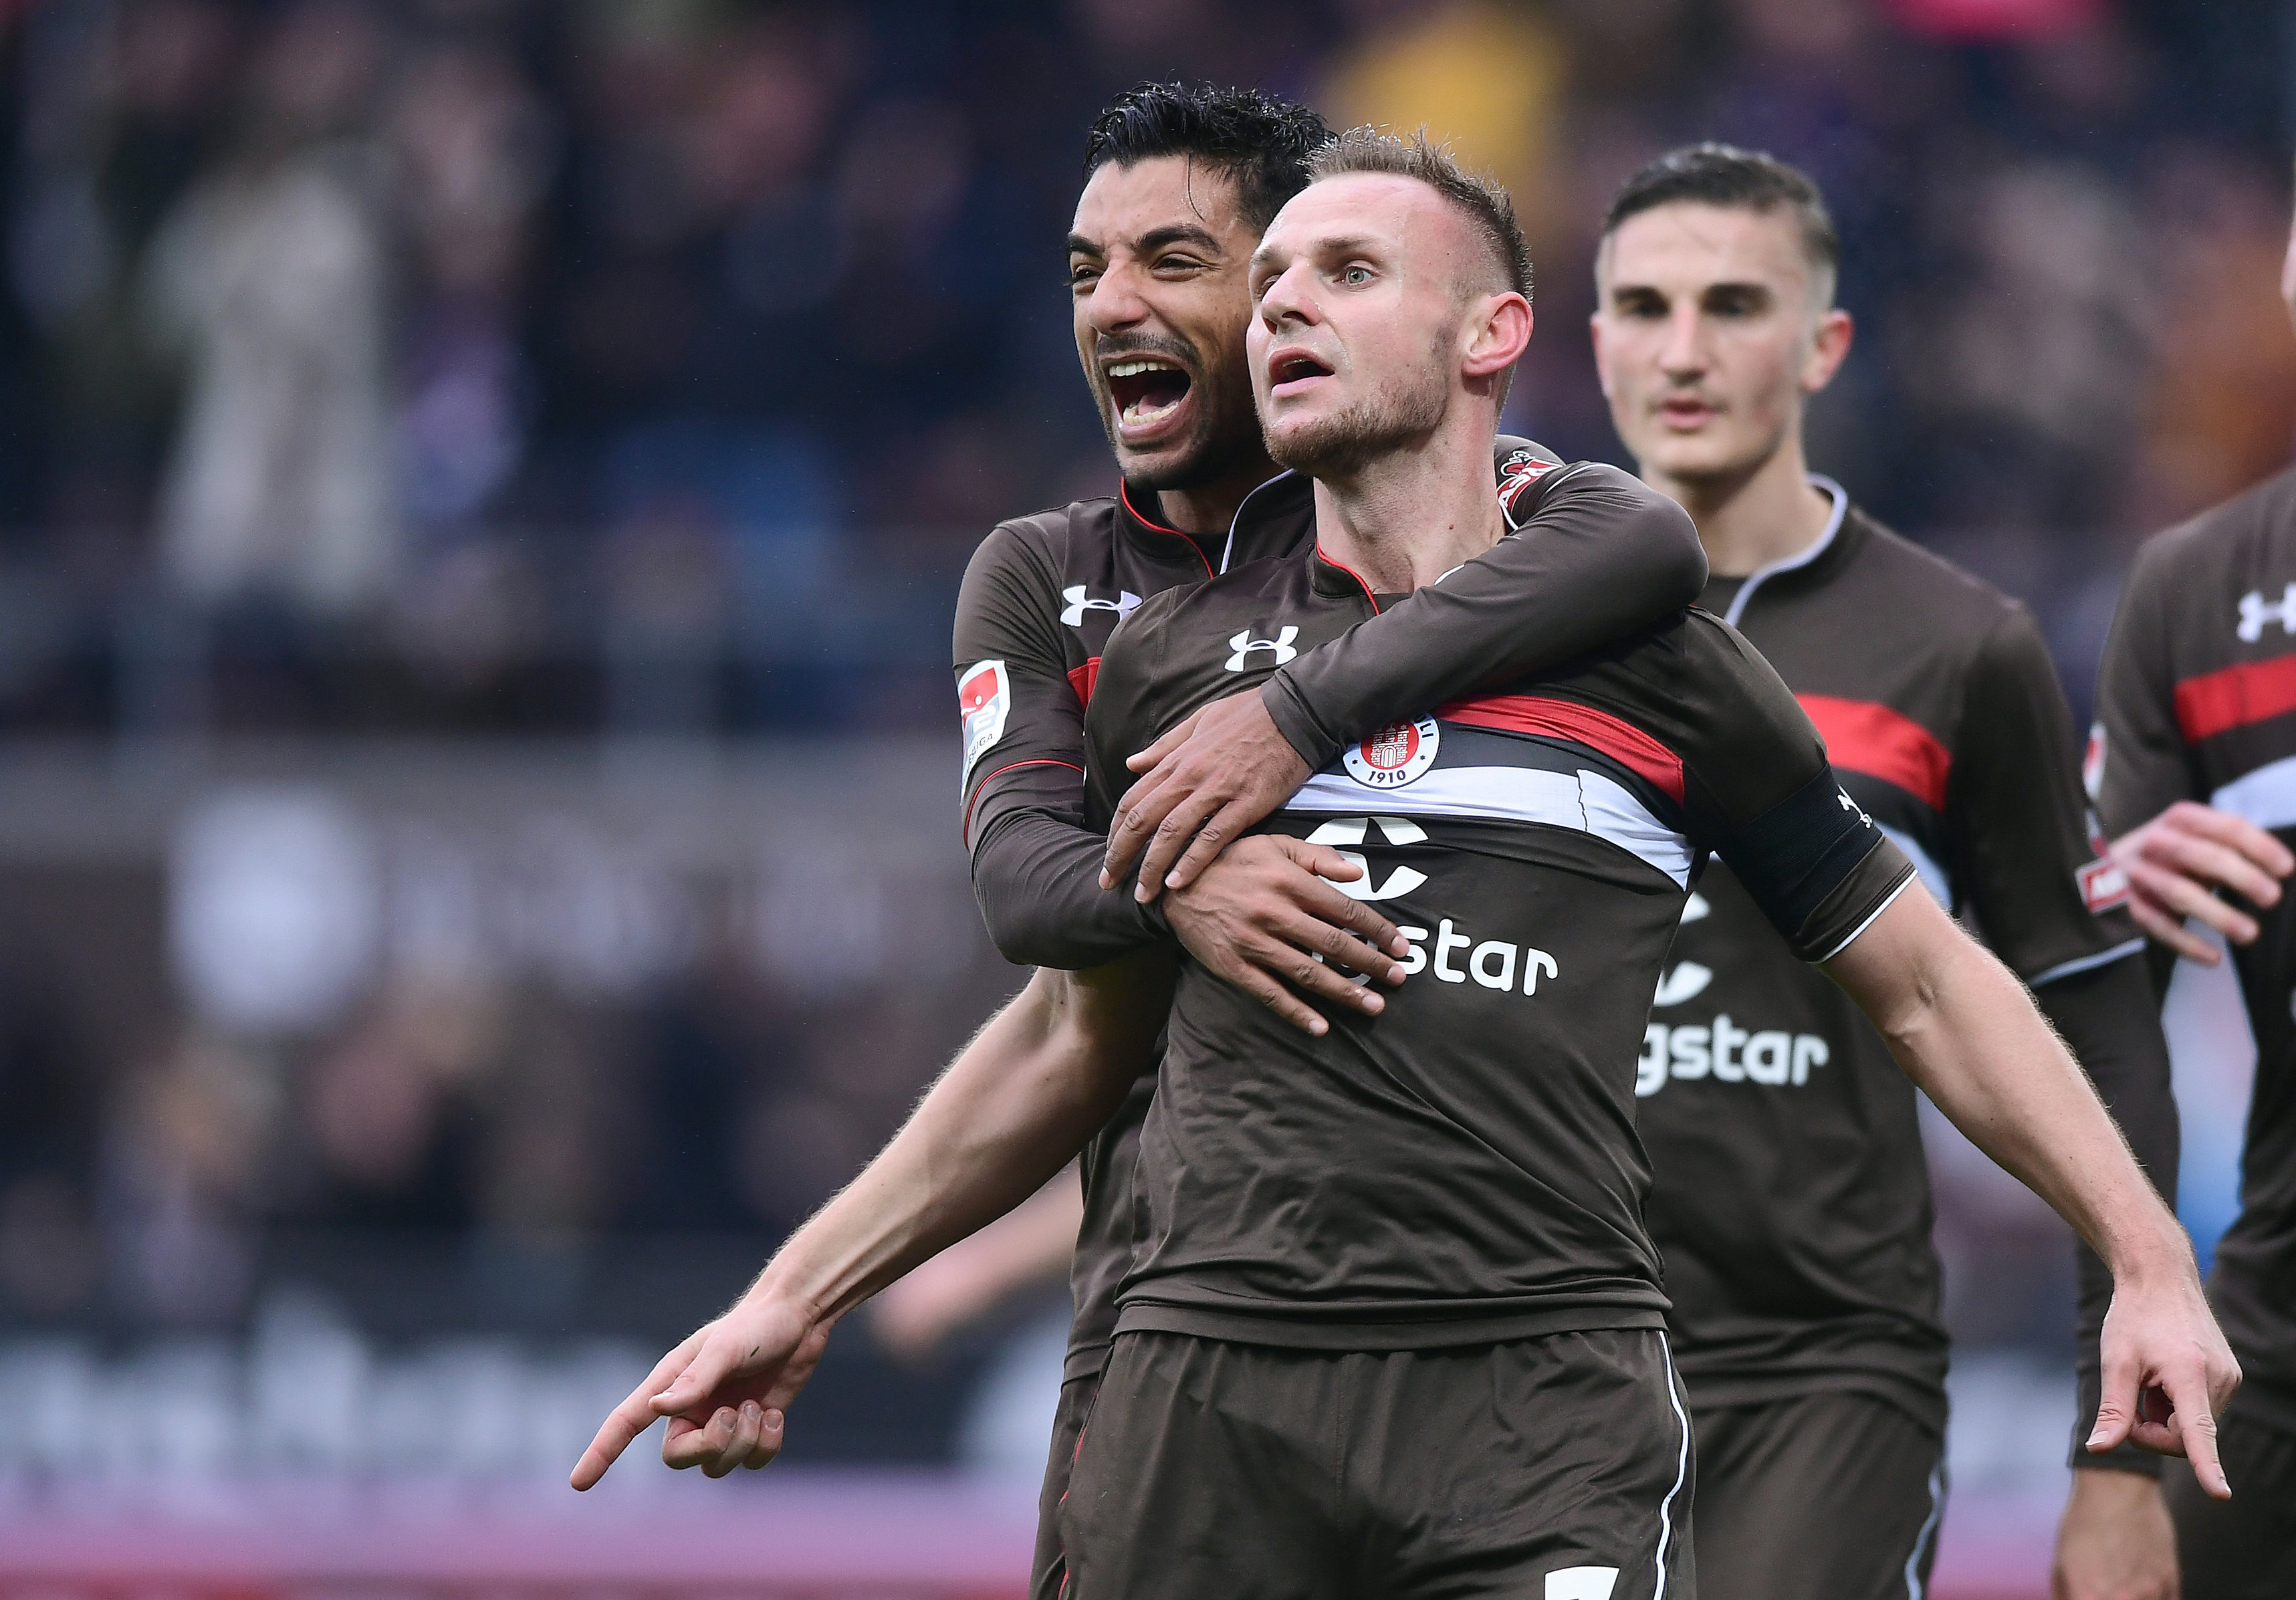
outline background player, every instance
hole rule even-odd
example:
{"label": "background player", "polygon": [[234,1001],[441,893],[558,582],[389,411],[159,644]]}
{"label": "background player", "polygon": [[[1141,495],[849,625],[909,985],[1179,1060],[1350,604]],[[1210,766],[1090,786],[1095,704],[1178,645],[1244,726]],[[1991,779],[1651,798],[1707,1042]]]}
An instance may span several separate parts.
{"label": "background player", "polygon": [[[2189,915],[2230,941],[2258,1055],[2242,1166],[2241,1213],[2218,1244],[2209,1293],[2247,1377],[2238,1400],[2220,1420],[2222,1453],[2242,1491],[2231,1503],[2216,1503],[2178,1472],[2167,1486],[2187,1600],[2259,1600],[2296,1593],[2296,907],[2281,888],[2296,860],[2296,470],[2146,542],[2130,574],[2103,656],[2088,774],[2097,807],[2133,887],[2136,913],[2157,940],[2162,984],[2174,952],[2214,963],[2218,951],[2183,926]],[[2296,316],[2296,237],[2292,235],[2281,287]]]}
{"label": "background player", "polygon": [[[1520,850],[1439,802],[1477,763],[1403,799],[1432,760],[1349,803],[1424,815],[1382,827],[1388,845],[1431,844],[1423,874],[1491,919],[1539,907],[1575,976],[1550,985],[1547,1006],[1496,1013],[1495,972],[1520,952],[1496,940],[1468,956],[1477,984],[1448,970],[1451,923],[1435,942],[1437,982],[1406,988],[1387,1016],[1316,1041],[1278,1026],[1197,967],[1185,969],[1155,1137],[1143,1145],[1154,1252],[1135,1268],[1129,1303],[1189,1306],[1189,1281],[1236,1270],[1307,1291],[1262,1290],[1249,1317],[1234,1292],[1213,1295],[1244,1321],[1309,1319],[1342,1337],[1252,1342],[1394,1349],[1360,1319],[1383,1288],[1489,1351],[1496,1314],[1628,1317],[1554,1327],[1654,1327],[1656,1272],[1635,1218],[1630,1093],[1616,1071],[1640,1027],[1691,863],[1681,829],[1723,838],[1777,920],[1883,1016],[1911,1071],[2002,1160],[2027,1174],[2112,1256],[2120,1294],[2108,1330],[2109,1443],[2128,1427],[2137,1386],[2159,1382],[2178,1398],[2175,1419],[2206,1472],[2208,1398],[2236,1378],[2201,1309],[2187,1249],[2093,1098],[2015,984],[1907,883],[1912,870],[1830,783],[1814,732],[1759,661],[1702,618],[1554,678],[1562,696],[1445,710],[1455,722],[1496,730],[1523,769],[1526,795],[1577,765],[1576,795],[1607,770],[1643,799],[1600,808],[1583,799],[1532,823]],[[1495,510],[1459,493],[1463,464],[1488,450],[1497,387],[1529,328],[1518,295],[1461,292],[1497,276],[1481,239],[1417,182],[1344,168],[1285,214],[1300,240],[1272,251],[1278,284],[1262,301],[1288,341],[1267,353],[1276,406],[1309,393],[1294,435],[1354,491],[1319,517],[1321,538],[1386,588],[1432,578],[1497,532]],[[591,1480],[658,1410],[679,1413],[667,1453],[719,1471],[767,1458],[779,1441],[765,1414],[796,1392],[836,1317],[908,1259],[1013,1199],[1086,1133],[1164,1013],[1160,981],[1139,964],[1076,984],[1026,1073],[953,1071],[873,1169],[794,1240],[741,1307],[680,1347],[604,1427],[582,1471]],[[1369,585],[1308,551],[1199,588],[1106,666],[1126,699],[1095,706],[1102,753],[1128,747],[1127,714],[1154,721],[1226,688],[1218,643],[1249,611],[1314,637],[1378,610]],[[1411,1498],[1432,1441],[1405,1421],[1394,1456],[1361,1464],[1362,1485]],[[1423,1178],[1426,1230],[1363,1229],[1349,1206]],[[1111,1444],[1102,1451],[1185,1502],[1195,1449],[1150,1456]],[[1447,1089],[1394,1101],[1394,1128],[1374,1083],[1423,1082],[1429,1051]],[[1269,1234],[1260,1180],[1293,1193],[1308,1166],[1320,1175]],[[1151,1436],[1190,1419],[1154,1403],[1112,1414]],[[1128,1491],[1092,1492],[1079,1479],[1084,1518],[1125,1517]],[[1526,1025],[1558,1070],[1528,1078],[1514,1068]],[[1200,1555],[1240,1533],[1195,1522],[1177,1547]],[[1239,1082],[1264,1114],[1242,1118],[1205,1104]],[[1315,1252],[1352,1240],[1372,1254],[1360,1276]],[[1425,1540],[1386,1554],[1405,1580],[1428,1570]],[[1473,715],[1531,715],[1543,704],[1556,725],[1541,734]],[[1480,1142],[1486,1136],[1554,1146],[1511,1162]],[[1118,1532],[1095,1545],[1146,1555],[1168,1547]],[[1330,1119],[1335,1140],[1292,1139],[1300,1120]],[[1634,1538],[1665,1549],[1662,1506]],[[1200,1203],[1173,1204],[1172,1180],[1204,1183]],[[1671,878],[1671,897],[1627,882],[1647,872]],[[1637,803],[1678,820],[1629,827]],[[1521,1117],[1515,1095],[1567,1103]],[[2150,1417],[2136,1425],[2157,1446],[2173,1434]],[[1445,1460],[1487,1461],[1444,1438]],[[1480,1116],[1468,1104],[1487,1088],[1503,1091]],[[1557,871],[1577,892],[1536,892]],[[1708,669],[1685,674],[1685,640]],[[1421,170],[1456,177],[1423,149]],[[1470,1486],[1518,1501],[1514,1484]],[[1381,427],[1344,438],[1367,411]],[[1478,1534],[1460,1559],[1494,1548]]]}
{"label": "background player", "polygon": [[[1714,572],[1702,603],[1740,628],[1775,666],[1819,727],[1846,790],[1913,856],[1939,901],[1965,916],[2022,979],[2092,1077],[2155,1181],[2173,1200],[2178,1134],[2167,1057],[2118,869],[2092,849],[2070,718],[2038,628],[2022,606],[1876,524],[1804,462],[1803,410],[1849,352],[1851,318],[1833,301],[1840,248],[1820,194],[1806,175],[1761,154],[1704,144],[1663,155],[1626,182],[1605,218],[1592,333],[1614,423],[1647,481],[1685,504],[1695,518]],[[1726,860],[1701,882],[1646,1034],[1640,1123],[1653,1168],[1649,1224],[1666,1260],[1677,1353],[1699,1427],[1699,1573],[1708,1600],[1897,1596],[1933,1561],[1942,1494],[1947,1358],[1929,1186],[1912,1087],[1849,1000],[1773,940]],[[2059,1543],[2062,1596],[2171,1596],[2175,1564],[2152,1455],[2081,1448],[2097,1406],[2096,1342],[2112,1284],[2084,1251],[2078,1471]]]}

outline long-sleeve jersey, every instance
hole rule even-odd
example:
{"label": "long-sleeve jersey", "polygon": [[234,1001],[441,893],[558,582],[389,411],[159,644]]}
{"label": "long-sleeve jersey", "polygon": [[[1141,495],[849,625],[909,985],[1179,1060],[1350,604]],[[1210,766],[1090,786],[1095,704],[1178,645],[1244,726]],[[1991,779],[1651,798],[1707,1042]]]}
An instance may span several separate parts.
{"label": "long-sleeve jersey", "polygon": [[[1287,1027],[1252,999],[1185,959],[1137,1164],[1135,1257],[1119,1292],[1119,1330],[1156,1330],[1297,1348],[1389,1350],[1476,1344],[1571,1331],[1662,1326],[1667,1300],[1642,1211],[1649,1169],[1636,1132],[1636,1050],[1677,918],[1707,854],[1725,854],[1769,924],[1806,961],[1838,955],[1912,882],[1914,867],[1836,784],[1816,732],[1773,670],[1726,623],[1686,611],[1655,628],[1374,733],[1309,778],[1265,829],[1347,849],[1369,869],[1352,889],[1392,918],[1414,947],[1406,982],[1378,1017],[1342,1015],[1319,1038]],[[1313,550],[1242,566],[1216,581],[1150,600],[1111,640],[1089,718],[1089,820],[1104,824],[1124,784],[1123,756],[1194,710],[1376,611],[1382,603],[1351,573]]]}
{"label": "long-sleeve jersey", "polygon": [[[2087,771],[2102,821],[2115,837],[2141,825],[2177,800],[2197,800],[2237,815],[2296,846],[2296,472],[2288,472],[2144,544],[2131,572],[2105,649]],[[2218,1318],[2245,1373],[2240,1400],[2243,1412],[2296,1432],[2296,895],[2267,910],[2239,902],[2259,923],[2259,939],[2232,952],[2258,1054],[2243,1161],[2240,1214],[2218,1245],[2209,1291]]]}
{"label": "long-sleeve jersey", "polygon": [[[1947,1346],[1915,1094],[1879,1034],[1848,997],[1771,938],[1726,852],[1691,901],[1646,1030],[1640,1072],[1641,1123],[1655,1170],[1649,1221],[1667,1264],[1677,1358],[1694,1405],[1726,1407],[1833,1389],[1874,1393],[1942,1432]],[[1828,481],[1835,508],[1825,532],[1810,549],[1743,579],[1714,579],[1705,600],[1768,657],[1822,733],[1842,787],[1915,861],[1931,893],[1967,922],[2028,984],[2091,1074],[2155,1180],[2173,1189],[2177,1134],[2167,1061],[2123,882],[2096,851],[2079,783],[2071,718],[2032,618],[2006,596],[1872,522]],[[2097,1342],[2111,1281],[2083,1251],[2082,1415],[2094,1415]],[[2133,1452],[2076,1461],[2144,1470],[2154,1458]]]}
{"label": "long-sleeve jersey", "polygon": [[[976,552],[960,595],[953,652],[964,737],[964,825],[976,891],[993,939],[1008,959],[1068,969],[1101,964],[1163,935],[1158,912],[1096,883],[1105,836],[1085,825],[1084,722],[1106,641],[1119,621],[1152,595],[1208,579],[1219,569],[1312,544],[1312,486],[1284,473],[1248,497],[1226,536],[1193,537],[1143,515],[1153,496],[1130,490],[1001,524]],[[1688,517],[1632,478],[1595,463],[1566,467],[1538,446],[1502,439],[1496,466],[1511,533],[1491,551],[1323,650],[1293,650],[1262,694],[1289,738],[1308,741],[1301,724],[1356,735],[1371,728],[1385,682],[1431,669],[1461,686],[1564,658],[1689,602],[1705,581],[1705,562]],[[1077,1312],[1070,1374],[1096,1370],[1114,1330],[1114,1286],[1129,1257],[1132,1231],[1128,1174],[1153,1079],[1147,1079],[1083,1158],[1086,1211],[1071,1282]]]}

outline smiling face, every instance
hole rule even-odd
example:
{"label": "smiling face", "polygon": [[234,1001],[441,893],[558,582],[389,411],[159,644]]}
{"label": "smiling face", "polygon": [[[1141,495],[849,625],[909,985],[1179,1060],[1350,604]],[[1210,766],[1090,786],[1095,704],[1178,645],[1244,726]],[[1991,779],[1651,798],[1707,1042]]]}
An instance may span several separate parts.
{"label": "smiling face", "polygon": [[1175,156],[1099,167],[1080,196],[1068,246],[1074,322],[1079,356],[1124,477],[1147,488],[1193,488],[1260,463],[1259,443],[1244,357],[1243,330],[1250,313],[1245,269],[1259,236],[1240,214],[1234,182],[1198,160]]}
{"label": "smiling face", "polygon": [[1255,308],[1249,335],[1251,381],[1269,455],[1279,464],[1323,478],[1349,477],[1365,462],[1423,439],[1441,424],[1468,380],[1469,352],[1495,299],[1521,305],[1521,338],[1529,337],[1529,307],[1498,283],[1497,268],[1469,222],[1433,188],[1412,177],[1365,172],[1312,184],[1276,216],[1251,263],[1250,288]]}
{"label": "smiling face", "polygon": [[1796,214],[1784,205],[1765,211],[1678,201],[1630,216],[1604,241],[1597,262],[1598,309],[1592,320],[1598,368],[1617,430],[1646,473],[1690,484],[1730,482],[1748,478],[1798,432],[1804,399],[1825,387],[1849,348],[1849,318],[1830,304],[1831,286],[1805,250]]}

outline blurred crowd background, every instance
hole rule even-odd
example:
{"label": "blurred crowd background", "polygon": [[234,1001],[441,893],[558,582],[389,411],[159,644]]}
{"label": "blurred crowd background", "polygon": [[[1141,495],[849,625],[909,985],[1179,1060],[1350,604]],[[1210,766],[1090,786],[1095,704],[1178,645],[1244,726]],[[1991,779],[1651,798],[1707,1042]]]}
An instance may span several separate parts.
{"label": "blurred crowd background", "polygon": [[[946,640],[957,575],[997,519],[1113,487],[1070,334],[1062,250],[1087,123],[1110,93],[1147,75],[1250,82],[1313,101],[1335,122],[1426,126],[1512,185],[1535,245],[1539,325],[1509,422],[1569,456],[1620,459],[1586,349],[1594,228],[1616,183],[1667,144],[1711,135],[1770,150],[1814,173],[1839,217],[1857,348],[1813,419],[1812,458],[1879,515],[2030,602],[2079,710],[2134,541],[2281,468],[2296,441],[2296,342],[2275,290],[2287,227],[2296,38],[2284,5],[2167,0],[12,0],[0,6],[0,1476],[274,1468],[560,1471],[602,1408],[879,1145],[940,1061],[1021,981],[979,933],[960,859]],[[1956,1481],[2053,1471],[2069,1415],[2070,1258],[2054,1222],[1948,1137],[1934,1145],[1970,1432]],[[920,1366],[847,1339],[791,1450],[811,1460],[949,1461],[982,1432],[965,1408],[1022,1309]],[[2219,1227],[2242,1087],[2223,1001],[2185,1006],[2215,1052],[2185,1052],[2194,1217]],[[123,1393],[174,1420],[133,1448],[84,1421]]]}

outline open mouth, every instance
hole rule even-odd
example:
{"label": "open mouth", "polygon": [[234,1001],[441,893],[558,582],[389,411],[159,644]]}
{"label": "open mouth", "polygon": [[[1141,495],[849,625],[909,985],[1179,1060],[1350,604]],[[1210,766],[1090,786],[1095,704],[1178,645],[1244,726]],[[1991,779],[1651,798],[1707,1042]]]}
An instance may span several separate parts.
{"label": "open mouth", "polygon": [[1110,363],[1103,370],[1120,423],[1129,427],[1142,427],[1161,421],[1177,410],[1192,389],[1192,380],[1184,369],[1160,358],[1136,357]]}
{"label": "open mouth", "polygon": [[1332,374],[1332,369],[1313,357],[1298,351],[1280,355],[1271,361],[1269,368],[1272,390],[1280,391],[1288,385]]}

